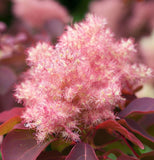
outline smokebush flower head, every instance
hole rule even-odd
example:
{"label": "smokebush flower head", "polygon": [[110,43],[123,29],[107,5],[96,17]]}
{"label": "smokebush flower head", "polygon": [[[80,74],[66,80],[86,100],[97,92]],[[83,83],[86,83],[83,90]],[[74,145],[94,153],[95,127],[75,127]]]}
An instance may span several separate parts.
{"label": "smokebush flower head", "polygon": [[20,102],[23,101],[26,109],[22,116],[28,127],[36,129],[38,141],[42,141],[49,135],[54,133],[75,140],[79,140],[79,136],[78,131],[80,131],[80,126],[87,128],[94,126],[108,119],[115,119],[113,109],[117,106],[125,102],[125,100],[122,96],[122,91],[127,89],[132,90],[136,88],[144,80],[151,75],[151,70],[142,65],[136,64],[132,61],[136,53],[132,39],[123,39],[117,42],[116,40],[111,32],[106,26],[106,21],[89,14],[85,21],[75,25],[72,27],[67,27],[67,30],[61,37],[58,44],[54,47],[45,43],[39,43],[35,48],[29,48],[27,62],[31,68],[25,73],[23,82],[17,86],[16,96]]}
{"label": "smokebush flower head", "polygon": [[44,25],[44,23],[51,19],[59,19],[63,22],[66,23],[68,22],[70,18],[68,15],[67,11],[61,5],[54,1],[48,0],[13,0],[14,4],[13,9],[14,14],[19,18],[23,20],[26,24],[30,25],[33,27],[40,27]]}

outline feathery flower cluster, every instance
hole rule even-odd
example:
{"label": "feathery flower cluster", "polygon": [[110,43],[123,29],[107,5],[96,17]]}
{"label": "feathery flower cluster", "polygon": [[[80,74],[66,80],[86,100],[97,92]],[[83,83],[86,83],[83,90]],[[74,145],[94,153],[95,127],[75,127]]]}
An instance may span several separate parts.
{"label": "feathery flower cluster", "polygon": [[19,18],[20,18],[26,22],[27,24],[32,26],[33,27],[39,27],[43,25],[47,21],[55,18],[56,19],[60,19],[62,22],[67,23],[70,19],[70,18],[65,8],[63,7],[57,2],[49,0],[13,0],[14,4],[13,9],[14,14]]}
{"label": "feathery flower cluster", "polygon": [[38,141],[42,141],[49,135],[54,133],[75,140],[79,140],[79,136],[78,132],[81,126],[87,128],[98,124],[108,119],[115,119],[113,109],[124,102],[125,100],[122,96],[122,90],[127,89],[132,90],[142,83],[142,81],[151,76],[151,70],[140,64],[133,63],[133,58],[135,57],[136,51],[133,43],[131,39],[123,39],[119,41],[116,41],[112,33],[106,26],[106,21],[92,15],[88,15],[85,21],[78,24],[74,24],[74,27],[67,27],[67,30],[61,37],[58,44],[54,47],[45,43],[40,43],[34,48],[29,49],[27,61],[31,68],[25,73],[23,82],[17,86],[16,96],[20,102],[23,101],[26,107],[26,111],[23,113],[22,118],[29,128],[36,129]]}

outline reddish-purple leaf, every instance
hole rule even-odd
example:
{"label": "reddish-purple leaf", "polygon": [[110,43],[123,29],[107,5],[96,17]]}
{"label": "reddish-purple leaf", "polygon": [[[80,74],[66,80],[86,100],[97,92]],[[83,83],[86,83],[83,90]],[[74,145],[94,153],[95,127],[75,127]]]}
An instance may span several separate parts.
{"label": "reddish-purple leaf", "polygon": [[5,111],[1,113],[0,114],[0,122],[4,122],[16,116],[21,116],[21,115],[24,110],[24,108],[14,107],[16,108],[10,109],[12,110]]}
{"label": "reddish-purple leaf", "polygon": [[146,129],[151,126],[154,125],[154,114],[147,114],[143,116],[138,122],[142,127]]}
{"label": "reddish-purple leaf", "polygon": [[133,113],[149,113],[154,112],[154,98],[138,98],[140,99],[136,99],[129,104],[126,108],[119,113],[119,117],[124,118],[129,115]]}
{"label": "reddish-purple leaf", "polygon": [[16,104],[15,99],[13,95],[14,93],[13,88],[12,86],[11,90],[4,95],[0,95],[0,113],[4,111],[12,109]]}
{"label": "reddish-purple leaf", "polygon": [[0,66],[0,94],[1,94],[3,95],[7,93],[13,84],[16,80],[16,76],[14,72],[8,67],[2,66]]}
{"label": "reddish-purple leaf", "polygon": [[38,156],[37,160],[65,160],[65,158],[66,156],[61,155],[59,152],[51,151],[44,151]]}
{"label": "reddish-purple leaf", "polygon": [[93,148],[88,144],[81,142],[79,143],[77,143],[73,148],[69,154],[66,158],[65,160],[98,160],[98,159]]}
{"label": "reddish-purple leaf", "polygon": [[116,141],[115,137],[107,132],[107,130],[103,129],[98,129],[95,134],[94,139],[94,144],[97,146],[101,146],[99,145],[104,146],[105,146],[109,143]]}
{"label": "reddish-purple leaf", "polygon": [[154,158],[154,151],[150,151],[152,152],[145,153],[140,156],[140,160],[153,160]]}
{"label": "reddish-purple leaf", "polygon": [[126,124],[128,127],[128,128],[134,132],[139,134],[145,138],[153,142],[154,142],[154,137],[153,137],[146,132],[138,123],[131,119],[124,119],[126,120]]}
{"label": "reddish-purple leaf", "polygon": [[45,149],[47,145],[51,143],[52,140],[44,142],[45,143],[38,144],[34,137],[33,132],[30,130],[14,130],[7,134],[7,135],[4,139],[2,145],[2,156],[3,160],[36,160],[36,159],[41,152]]}
{"label": "reddish-purple leaf", "polygon": [[140,140],[138,139],[130,132],[125,128],[118,123],[117,121],[113,120],[108,120],[98,125],[96,129],[102,128],[105,129],[109,130],[111,132],[117,131],[118,132],[133,143],[137,145],[142,149],[144,149],[144,147]]}
{"label": "reddish-purple leaf", "polygon": [[21,120],[21,123],[16,124],[13,129],[18,129],[21,130],[19,129],[25,130],[30,129],[24,126],[26,126]]}

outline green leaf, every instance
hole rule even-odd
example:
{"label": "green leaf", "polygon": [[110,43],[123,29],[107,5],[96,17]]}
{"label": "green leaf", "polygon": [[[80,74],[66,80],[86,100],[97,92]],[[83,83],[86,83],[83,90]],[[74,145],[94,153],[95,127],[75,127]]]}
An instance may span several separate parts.
{"label": "green leaf", "polygon": [[118,149],[124,153],[127,154],[132,155],[132,152],[127,145],[120,142],[113,142],[113,143],[108,145],[105,147],[103,148],[108,151],[114,149]]}
{"label": "green leaf", "polygon": [[67,143],[61,140],[58,140],[51,143],[51,149],[55,151],[61,152],[67,147],[71,144],[69,143]]}
{"label": "green leaf", "polygon": [[116,160],[118,158],[112,153],[111,153],[107,156],[113,160]]}
{"label": "green leaf", "polygon": [[2,160],[2,156],[0,151],[0,160]]}
{"label": "green leaf", "polygon": [[147,153],[152,151],[152,150],[149,146],[145,145],[144,144],[144,149],[143,150],[139,148],[137,149],[141,152],[140,153],[144,154],[142,153]]}
{"label": "green leaf", "polygon": [[106,159],[107,156],[108,158],[111,153],[115,155],[117,158],[116,160],[139,160],[133,156],[132,157],[129,153],[129,155],[125,154],[118,148],[119,149],[115,148],[117,149],[112,149],[107,152],[103,155]]}

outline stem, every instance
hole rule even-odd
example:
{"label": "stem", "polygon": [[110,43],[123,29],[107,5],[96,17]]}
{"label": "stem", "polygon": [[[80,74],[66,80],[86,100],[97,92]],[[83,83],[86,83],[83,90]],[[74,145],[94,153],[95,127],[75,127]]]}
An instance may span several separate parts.
{"label": "stem", "polygon": [[87,134],[83,137],[82,141],[86,141],[84,140],[91,134],[92,130],[89,130]]}
{"label": "stem", "polygon": [[123,135],[121,135],[121,136],[123,140],[131,150],[138,159],[140,157],[137,153],[127,141]]}
{"label": "stem", "polygon": [[105,160],[113,160],[111,158],[102,156],[96,156],[100,159]]}

